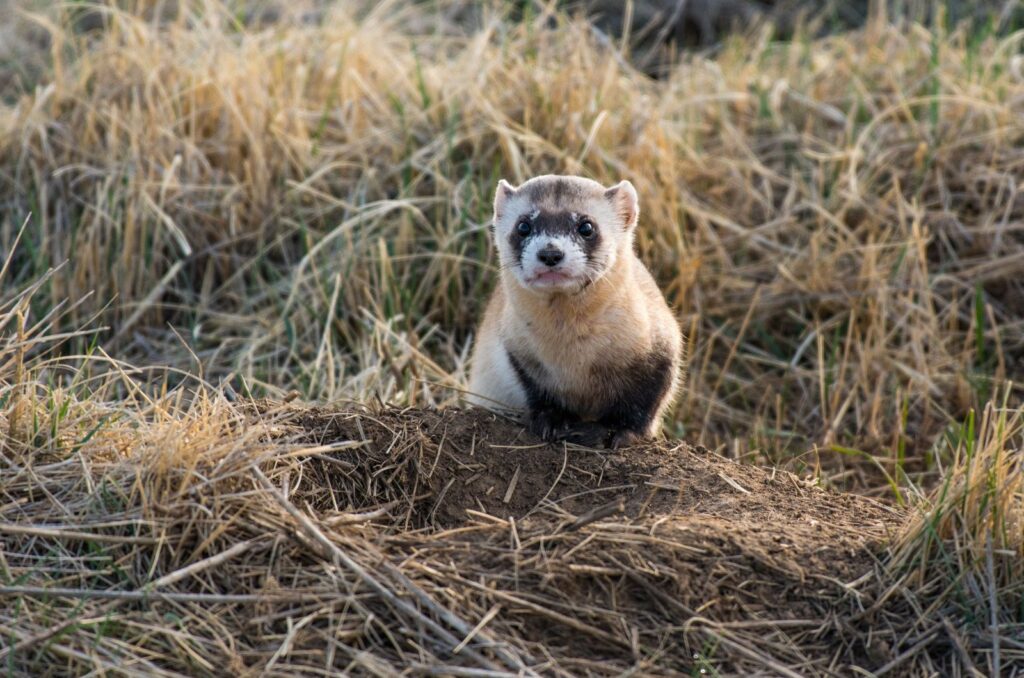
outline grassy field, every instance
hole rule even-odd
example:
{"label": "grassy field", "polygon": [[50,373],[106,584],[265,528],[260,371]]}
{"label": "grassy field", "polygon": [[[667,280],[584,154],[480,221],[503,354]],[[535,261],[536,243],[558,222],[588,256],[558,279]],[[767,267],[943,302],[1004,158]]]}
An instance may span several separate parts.
{"label": "grassy field", "polygon": [[[685,53],[657,80],[633,68],[628,42],[538,2],[516,15],[496,5],[473,13],[457,3],[283,3],[272,13],[253,3],[199,1],[50,6],[31,2],[0,9],[0,582],[0,668],[13,674],[139,671],[193,673],[341,670],[385,674],[410,662],[473,670],[602,673],[600,664],[574,663],[572,643],[540,644],[526,612],[557,575],[538,571],[561,514],[521,526],[536,598],[509,602],[475,579],[458,596],[442,583],[456,551],[419,555],[461,529],[435,518],[449,487],[434,487],[425,517],[414,489],[379,477],[389,450],[412,446],[428,467],[445,442],[422,443],[406,419],[388,429],[392,447],[345,461],[374,436],[294,421],[305,402],[350,407],[386,422],[387,407],[431,408],[458,404],[474,327],[496,275],[486,231],[495,183],[550,172],[583,174],[607,183],[628,177],[641,195],[638,247],[680,318],[688,341],[688,382],[665,430],[735,461],[779,467],[798,483],[856,493],[900,512],[872,553],[870,596],[849,586],[829,599],[850,623],[777,637],[758,632],[750,614],[714,617],[718,634],[687,626],[654,641],[637,630],[666,620],[587,603],[549,623],[630,646],[601,660],[619,671],[830,674],[853,670],[953,675],[1020,675],[1024,670],[1024,294],[1024,34],[990,22],[950,25],[939,10],[926,25],[878,14],[861,29],[824,37],[798,29],[783,42],[766,26],[735,34],[707,53]],[[675,555],[647,561],[566,564],[573,576],[605,577],[593,590],[609,593],[621,579],[640,578],[664,596]],[[359,480],[328,508],[309,486],[325,456]],[[512,648],[498,651],[467,641],[461,665],[439,648],[479,626]],[[342,647],[311,658],[296,638],[324,627]],[[19,586],[128,592],[121,599],[17,592]],[[477,528],[519,541],[515,519],[475,517]],[[316,583],[346,594],[346,607],[309,607]],[[274,531],[290,533],[300,546],[278,544]],[[281,565],[292,579],[259,575]],[[266,594],[267,600],[203,598]],[[158,588],[164,608],[147,607]]]}

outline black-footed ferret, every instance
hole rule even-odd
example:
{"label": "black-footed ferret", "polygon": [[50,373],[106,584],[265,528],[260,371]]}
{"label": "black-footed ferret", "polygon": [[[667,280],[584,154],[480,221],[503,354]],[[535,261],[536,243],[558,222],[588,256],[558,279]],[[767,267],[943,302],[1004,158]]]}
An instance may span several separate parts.
{"label": "black-footed ferret", "polygon": [[502,180],[496,189],[492,234],[499,255],[500,281],[487,306],[473,350],[468,398],[471,403],[492,409],[525,412],[530,430],[546,440],[563,440],[617,447],[658,433],[662,413],[673,400],[679,381],[683,350],[680,326],[652,277],[632,249],[639,212],[636,190],[627,180],[608,188],[582,177],[546,175],[529,180],[517,188]]}

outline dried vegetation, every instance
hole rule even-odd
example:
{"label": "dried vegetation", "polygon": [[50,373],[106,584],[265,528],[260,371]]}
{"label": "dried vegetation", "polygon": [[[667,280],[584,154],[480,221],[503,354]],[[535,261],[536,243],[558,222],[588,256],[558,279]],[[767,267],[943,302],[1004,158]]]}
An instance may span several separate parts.
{"label": "dried vegetation", "polygon": [[[0,29],[0,631],[0,665],[11,674],[417,673],[458,675],[623,673],[1019,675],[1024,668],[1024,487],[1020,379],[1024,363],[1024,89],[1019,32],[874,21],[855,33],[774,42],[767,28],[728,39],[711,55],[686,55],[659,80],[634,70],[627,51],[581,20],[537,10],[516,18],[486,11],[468,24],[442,6],[389,1],[373,7],[293,3],[271,15],[199,0],[185,3],[125,3],[19,15]],[[688,389],[667,423],[671,435],[692,440],[612,453],[535,446],[514,424],[451,408],[457,399],[473,324],[493,277],[485,230],[493,182],[552,171],[632,179],[642,195],[640,250],[679,311],[691,343]],[[301,401],[365,403],[317,409]]]}

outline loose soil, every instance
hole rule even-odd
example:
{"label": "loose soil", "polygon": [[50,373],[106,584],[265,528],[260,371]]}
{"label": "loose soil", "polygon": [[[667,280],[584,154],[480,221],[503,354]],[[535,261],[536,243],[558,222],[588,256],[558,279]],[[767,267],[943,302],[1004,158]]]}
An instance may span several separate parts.
{"label": "loose soil", "polygon": [[456,608],[472,596],[483,610],[498,604],[503,614],[490,627],[507,629],[542,654],[557,656],[559,667],[589,672],[599,665],[691,672],[707,661],[719,671],[803,665],[811,674],[844,666],[876,667],[893,658],[883,634],[850,633],[853,627],[873,622],[878,614],[873,575],[887,543],[905,517],[901,510],[867,498],[828,491],[787,472],[742,465],[681,441],[659,441],[615,451],[541,443],[514,422],[480,410],[335,410],[320,408],[276,408],[273,415],[282,432],[317,446],[356,446],[311,457],[291,498],[330,519],[332,513],[365,515],[385,508],[388,557],[433,578]]}

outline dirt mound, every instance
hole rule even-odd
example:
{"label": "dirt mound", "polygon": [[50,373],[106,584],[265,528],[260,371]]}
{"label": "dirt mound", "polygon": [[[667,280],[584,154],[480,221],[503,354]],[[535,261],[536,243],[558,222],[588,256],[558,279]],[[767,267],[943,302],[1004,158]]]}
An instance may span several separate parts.
{"label": "dirt mound", "polygon": [[[283,419],[303,430],[318,446],[350,441],[364,444],[311,464],[323,493],[343,491],[351,508],[362,509],[400,492],[413,499],[418,526],[455,527],[480,514],[501,518],[572,523],[595,512],[635,519],[670,519],[718,526],[733,538],[782,545],[775,548],[801,562],[824,549],[843,549],[852,554],[875,549],[887,538],[887,528],[902,517],[898,510],[863,497],[826,491],[787,472],[742,465],[686,443],[662,441],[615,451],[542,443],[516,423],[482,410],[388,410],[374,413],[307,408]],[[352,467],[370,468],[381,483],[375,487],[352,491]]]}
{"label": "dirt mound", "polygon": [[684,443],[658,442],[615,452],[539,444],[514,424],[482,411],[312,408],[280,403],[235,404],[213,398],[194,405],[187,418],[145,428],[127,427],[80,448],[39,450],[7,456],[0,527],[0,630],[14,641],[0,655],[11,674],[76,674],[131,665],[147,675],[284,674],[526,676],[727,674],[814,675],[850,674],[853,666],[887,672],[913,656],[928,665],[933,640],[939,657],[948,656],[951,646],[904,608],[892,607],[900,589],[876,561],[904,515],[874,501],[825,491],[784,472],[739,465]]}
{"label": "dirt mound", "polygon": [[[559,656],[559,665],[577,671],[595,669],[593,662],[690,672],[702,662],[738,670],[744,663],[722,662],[715,654],[750,659],[750,666],[816,665],[839,655],[858,665],[882,664],[888,657],[885,644],[841,639],[848,634],[847,620],[873,602],[873,592],[857,589],[871,573],[889,535],[904,518],[901,511],[868,499],[824,490],[786,472],[741,465],[685,443],[663,441],[614,452],[540,443],[514,423],[484,411],[360,410],[314,409],[276,410],[275,419],[290,435],[301,434],[311,445],[347,448],[315,456],[305,462],[306,478],[291,496],[318,511],[369,512],[399,505],[403,511],[389,522],[388,553],[403,552],[409,564],[432,574],[454,608],[466,605],[463,596],[477,597],[482,611],[498,606],[518,637]],[[755,650],[755,639],[771,638],[772,651]]]}

